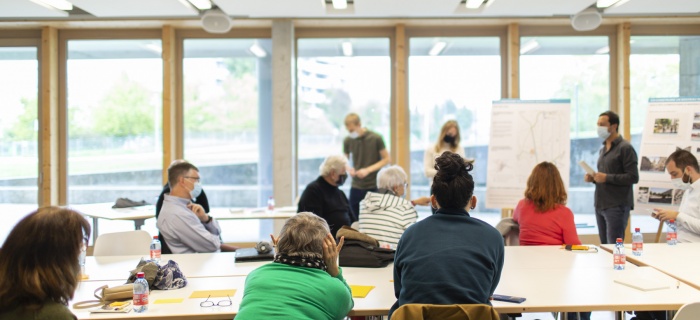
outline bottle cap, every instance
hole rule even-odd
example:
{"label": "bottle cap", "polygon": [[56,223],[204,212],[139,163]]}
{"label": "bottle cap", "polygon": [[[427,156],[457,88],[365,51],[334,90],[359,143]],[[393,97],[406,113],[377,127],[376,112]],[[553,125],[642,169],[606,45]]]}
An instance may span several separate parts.
{"label": "bottle cap", "polygon": [[675,220],[674,219],[670,219],[669,222],[674,223],[675,223]]}
{"label": "bottle cap", "polygon": [[635,232],[640,232],[640,228],[635,228]]}
{"label": "bottle cap", "polygon": [[144,272],[138,272],[137,274],[137,278],[144,278],[145,275]]}
{"label": "bottle cap", "polygon": [[622,242],[623,241],[622,238],[618,238],[617,237],[616,242]]}
{"label": "bottle cap", "polygon": [[158,240],[158,236],[156,235],[152,237],[154,238],[152,239]]}

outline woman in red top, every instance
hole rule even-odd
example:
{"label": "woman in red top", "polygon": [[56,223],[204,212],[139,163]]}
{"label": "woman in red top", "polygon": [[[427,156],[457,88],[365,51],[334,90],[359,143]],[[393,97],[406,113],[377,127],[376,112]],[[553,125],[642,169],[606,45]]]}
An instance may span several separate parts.
{"label": "woman in red top", "polygon": [[565,206],[567,199],[567,194],[559,172],[554,164],[547,162],[542,162],[535,167],[528,179],[525,194],[525,198],[520,201],[515,209],[513,219],[520,225],[520,245],[559,245],[563,244],[576,245],[581,244],[577,234],[572,211]]}

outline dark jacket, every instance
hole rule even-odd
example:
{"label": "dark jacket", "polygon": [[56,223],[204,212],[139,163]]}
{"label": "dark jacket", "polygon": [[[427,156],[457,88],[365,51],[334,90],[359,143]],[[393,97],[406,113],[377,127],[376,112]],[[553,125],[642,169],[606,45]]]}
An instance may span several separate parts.
{"label": "dark jacket", "polygon": [[316,180],[310,183],[303,192],[300,198],[297,212],[311,212],[325,219],[329,225],[332,235],[335,237],[337,231],[344,225],[350,226],[351,222],[350,213],[351,211],[348,200],[344,192],[337,187],[330,184],[320,175]]}

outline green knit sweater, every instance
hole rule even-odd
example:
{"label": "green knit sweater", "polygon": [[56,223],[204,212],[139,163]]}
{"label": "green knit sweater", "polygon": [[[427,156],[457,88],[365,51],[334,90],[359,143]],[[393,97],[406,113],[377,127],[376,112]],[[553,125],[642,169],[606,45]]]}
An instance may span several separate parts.
{"label": "green knit sweater", "polygon": [[343,278],[341,269],[337,277],[332,277],[325,271],[318,269],[295,266],[278,263],[269,263],[251,272],[246,279],[244,294],[236,320],[255,319],[343,319],[354,306],[350,288]]}
{"label": "green knit sweater", "polygon": [[37,310],[26,310],[23,306],[19,306],[11,311],[0,313],[0,320],[25,320],[23,319],[32,320],[72,320],[77,318],[73,315],[67,307],[61,304],[53,302],[48,302]]}

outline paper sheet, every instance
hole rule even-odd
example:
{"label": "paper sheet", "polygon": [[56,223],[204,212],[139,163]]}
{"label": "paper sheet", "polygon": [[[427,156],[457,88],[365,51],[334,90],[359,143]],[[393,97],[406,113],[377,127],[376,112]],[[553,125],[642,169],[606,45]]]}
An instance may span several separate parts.
{"label": "paper sheet", "polygon": [[159,299],[154,301],[154,304],[171,304],[182,303],[184,300],[184,298],[173,298],[169,299]]}
{"label": "paper sheet", "polygon": [[352,296],[355,298],[365,298],[371,290],[375,288],[374,286],[351,285],[350,285],[351,290],[352,292]]}
{"label": "paper sheet", "polygon": [[205,299],[209,297],[213,298],[218,297],[222,297],[224,298],[228,296],[232,297],[236,294],[236,289],[229,289],[225,290],[207,290],[195,291],[191,294],[189,298],[191,299],[196,298],[205,298]]}
{"label": "paper sheet", "polygon": [[579,164],[584,170],[584,171],[590,175],[595,175],[595,170],[591,167],[583,160],[582,160],[578,162],[580,163]]}

